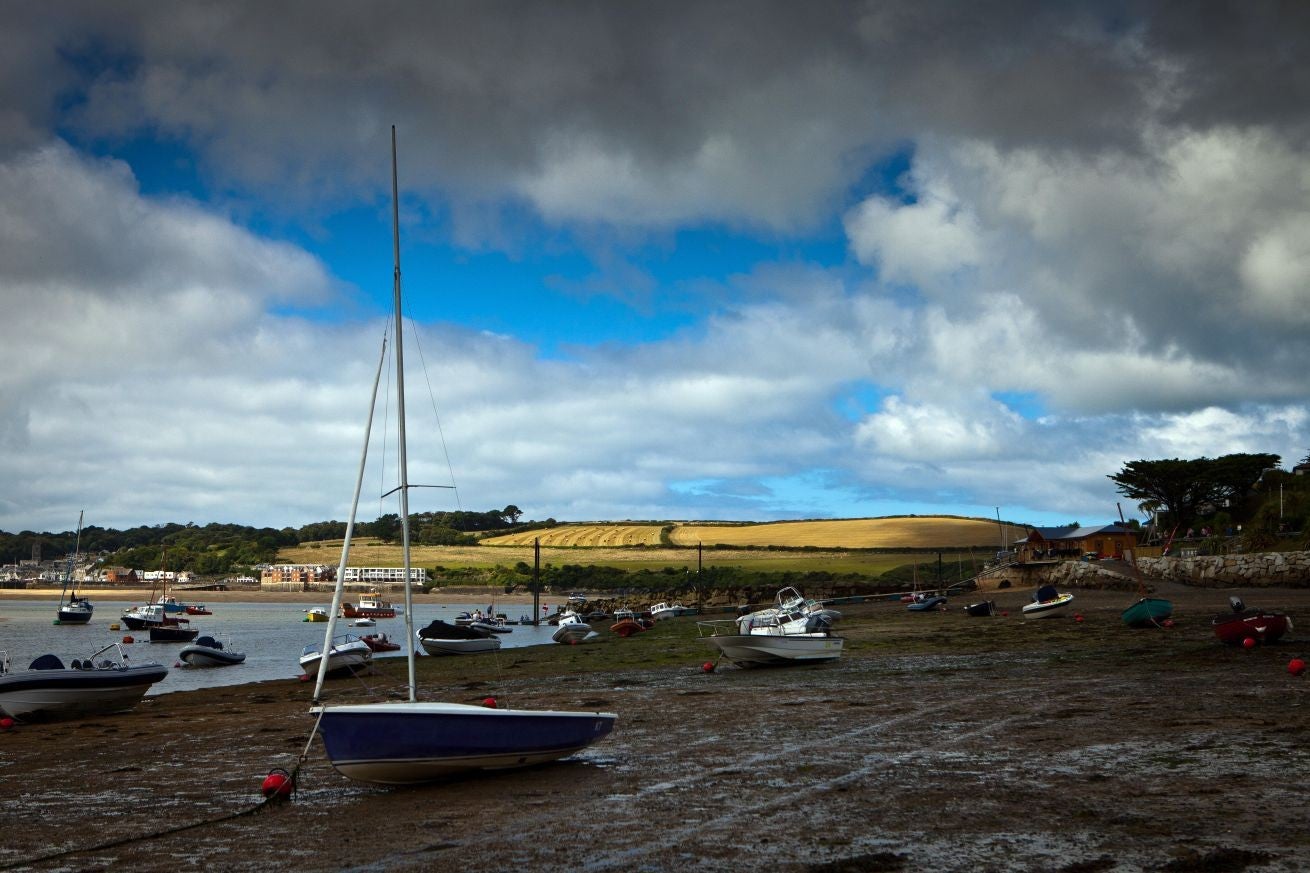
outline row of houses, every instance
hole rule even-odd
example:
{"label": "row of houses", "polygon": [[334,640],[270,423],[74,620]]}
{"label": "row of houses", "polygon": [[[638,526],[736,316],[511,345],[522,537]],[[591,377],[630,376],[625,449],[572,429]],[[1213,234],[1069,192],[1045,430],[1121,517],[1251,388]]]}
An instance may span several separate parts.
{"label": "row of houses", "polygon": [[[260,589],[291,591],[306,591],[335,583],[337,567],[331,565],[313,564],[285,564],[281,565],[263,565],[260,569]],[[369,589],[404,585],[404,567],[347,567],[344,572],[343,587]],[[411,584],[420,585],[427,581],[427,573],[423,568],[411,567],[410,574]]]}

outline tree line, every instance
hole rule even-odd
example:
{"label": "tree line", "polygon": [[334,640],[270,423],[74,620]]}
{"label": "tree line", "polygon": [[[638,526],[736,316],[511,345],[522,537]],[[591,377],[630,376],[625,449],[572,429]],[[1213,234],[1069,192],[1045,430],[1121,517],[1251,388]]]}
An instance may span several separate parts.
{"label": "tree line", "polygon": [[[90,525],[81,530],[80,553],[103,556],[105,566],[121,566],[145,570],[163,569],[209,575],[241,572],[260,564],[274,562],[280,549],[315,541],[343,539],[347,523],[333,520],[279,529],[220,523],[203,525],[171,523],[137,527],[121,530]],[[473,532],[502,532],[520,527],[521,511],[513,504],[499,510],[418,513],[411,516],[411,539],[417,544],[453,544],[451,540],[476,542]],[[0,532],[0,564],[12,564],[31,558],[36,545],[43,560],[62,559],[77,547],[77,532]],[[398,514],[385,514],[370,522],[356,522],[355,537],[376,537],[388,542],[399,540],[401,534]]]}

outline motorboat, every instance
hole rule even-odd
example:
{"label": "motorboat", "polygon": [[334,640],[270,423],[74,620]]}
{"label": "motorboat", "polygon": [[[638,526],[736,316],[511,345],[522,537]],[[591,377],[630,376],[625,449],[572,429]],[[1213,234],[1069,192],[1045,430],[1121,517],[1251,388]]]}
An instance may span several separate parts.
{"label": "motorboat", "polygon": [[165,613],[170,614],[183,614],[187,612],[186,604],[182,603],[172,596],[162,595],[154,602],[162,607]]}
{"label": "motorboat", "polygon": [[657,621],[687,615],[696,614],[699,610],[694,607],[688,607],[679,602],[670,603],[664,602],[656,604],[650,608],[651,617]]}
{"label": "motorboat", "polygon": [[943,596],[920,593],[916,595],[912,601],[907,605],[907,611],[921,612],[945,610],[947,603],[947,598]]}
{"label": "motorboat", "polygon": [[1054,586],[1047,585],[1039,588],[1033,597],[1033,601],[1022,606],[1022,613],[1025,619],[1037,619],[1048,618],[1065,613],[1075,597],[1070,593],[1059,593]]}
{"label": "motorboat", "polygon": [[57,655],[47,654],[34,659],[26,671],[11,671],[7,655],[0,657],[0,711],[13,719],[24,721],[105,714],[129,709],[138,703],[152,685],[164,679],[169,670],[157,663],[131,665],[119,645],[115,643],[98,650],[86,659],[74,658],[67,667]]}
{"label": "motorboat", "polygon": [[191,628],[187,619],[176,617],[169,617],[162,624],[150,626],[148,630],[150,643],[165,643],[188,642],[195,640],[199,633],[198,629]]}
{"label": "motorboat", "polygon": [[468,624],[469,627],[489,633],[502,634],[511,633],[512,629],[509,625],[508,621],[502,616],[487,615],[487,616],[473,621]]}
{"label": "motorboat", "polygon": [[302,621],[318,623],[328,622],[330,617],[327,609],[323,607],[313,607],[305,611],[305,617]]}
{"label": "motorboat", "polygon": [[194,615],[205,616],[212,615],[212,611],[204,604],[194,603],[185,605],[185,610],[186,614],[196,616]]}
{"label": "motorboat", "polygon": [[400,644],[390,640],[385,633],[372,634],[362,635],[360,638],[374,653],[396,651],[400,650]]}
{"label": "motorboat", "polygon": [[357,618],[350,622],[350,627],[375,627],[377,623],[375,619],[371,618]]}
{"label": "motorboat", "polygon": [[1223,643],[1231,645],[1243,645],[1248,638],[1258,643],[1274,642],[1293,630],[1293,621],[1288,614],[1256,608],[1247,608],[1239,597],[1229,596],[1231,612],[1218,614],[1212,620],[1212,626],[1217,636]]}
{"label": "motorboat", "polygon": [[501,643],[500,639],[488,632],[469,626],[454,625],[440,620],[435,620],[428,625],[416,632],[421,648],[429,655],[437,656],[446,655],[473,654],[499,650]]}
{"label": "motorboat", "polygon": [[697,621],[699,638],[733,663],[744,668],[821,662],[839,659],[845,639],[832,633],[832,626],[841,616],[837,611],[824,608],[819,602],[805,599],[792,587],[778,592],[776,606],[742,615],[733,620]]}
{"label": "motorboat", "polygon": [[614,611],[615,622],[610,626],[610,631],[624,638],[634,635],[647,629],[646,625],[641,621],[639,616],[632,610],[625,607]]}
{"label": "motorboat", "polygon": [[361,597],[357,605],[347,602],[341,603],[341,614],[346,618],[388,619],[396,617],[397,611],[393,604],[382,599],[380,592],[373,592]]}
{"label": "motorboat", "polygon": [[228,650],[223,643],[211,636],[206,635],[183,647],[179,653],[179,660],[192,667],[215,667],[235,665],[244,662],[246,657],[245,653]]}
{"label": "motorboat", "polygon": [[120,617],[122,622],[131,630],[143,630],[163,624],[166,616],[163,607],[157,604],[150,604],[146,605],[130,607],[123,610]]}
{"label": "motorboat", "polygon": [[[371,663],[372,650],[367,643],[352,635],[347,634],[333,638],[328,650],[326,675],[338,675],[357,672],[367,667]],[[303,674],[312,675],[318,672],[323,650],[322,646],[312,644],[304,647],[298,663]]]}
{"label": "motorboat", "polygon": [[74,552],[69,558],[64,578],[64,589],[61,593],[60,603],[57,612],[56,625],[86,625],[93,616],[94,607],[90,600],[76,594],[73,575],[80,550],[80,536],[82,531],[83,513],[80,512]]}
{"label": "motorboat", "polygon": [[966,613],[970,616],[975,617],[987,617],[997,615],[997,610],[995,602],[991,600],[985,600],[969,604],[965,608]]}
{"label": "motorboat", "polygon": [[592,639],[600,635],[579,615],[567,610],[560,617],[557,628],[552,634],[552,640],[557,643],[566,644],[574,644]]}
{"label": "motorboat", "polygon": [[[352,779],[379,784],[420,783],[467,770],[517,768],[557,760],[584,749],[609,734],[618,716],[607,712],[503,709],[457,703],[418,701],[415,659],[415,634],[412,624],[412,602],[409,497],[404,397],[403,317],[395,127],[392,131],[392,186],[394,359],[398,443],[398,485],[391,493],[398,495],[404,579],[408,678],[408,700],[401,702],[325,705],[320,702],[327,663],[321,662],[310,712],[330,763],[339,772]],[[342,545],[334,603],[340,603],[344,575],[365,472],[376,394],[388,353],[384,339],[363,437],[363,450],[355,485],[354,498]],[[325,637],[330,639],[335,619],[330,618]],[[499,639],[490,634],[485,639],[499,646]]]}

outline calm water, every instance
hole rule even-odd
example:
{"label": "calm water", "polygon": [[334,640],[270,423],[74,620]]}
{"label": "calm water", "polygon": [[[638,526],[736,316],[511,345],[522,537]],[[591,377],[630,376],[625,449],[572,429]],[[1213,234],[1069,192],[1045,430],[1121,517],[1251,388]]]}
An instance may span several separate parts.
{"label": "calm water", "polygon": [[[154,694],[299,676],[298,659],[305,645],[323,643],[326,624],[303,622],[306,609],[323,603],[276,603],[220,602],[208,604],[212,616],[190,616],[192,627],[223,642],[226,649],[247,653],[243,664],[217,668],[174,667],[183,643],[150,643],[148,631],[129,631],[120,619],[121,611],[137,603],[97,599],[92,595],[96,613],[88,625],[53,625],[58,602],[0,600],[0,652],[8,652],[13,670],[25,669],[37,656],[52,652],[68,663],[71,659],[85,657],[104,646],[132,635],[138,642],[121,646],[133,664],[155,662],[171,667],[168,676],[149,690]],[[383,633],[403,646],[401,651],[374,655],[375,659],[404,658],[405,621],[403,617],[378,620],[374,628],[350,628],[348,620],[337,620],[336,634]],[[513,625],[513,632],[499,635],[504,648],[553,643],[550,636],[556,628]],[[416,631],[435,619],[448,621],[472,607],[465,605],[416,604],[413,624]],[[513,620],[532,609],[512,605],[501,609]],[[109,630],[114,623],[121,625],[118,631]],[[403,666],[398,665],[397,675],[403,675]],[[419,647],[417,656],[426,657]]]}

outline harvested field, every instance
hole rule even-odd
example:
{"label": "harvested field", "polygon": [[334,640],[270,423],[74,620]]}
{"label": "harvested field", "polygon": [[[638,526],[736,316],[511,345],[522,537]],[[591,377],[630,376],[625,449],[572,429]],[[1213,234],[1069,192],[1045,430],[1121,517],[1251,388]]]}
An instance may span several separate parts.
{"label": "harvested field", "polygon": [[[776,522],[757,524],[678,524],[670,536],[675,545],[694,546],[698,543],[740,546],[769,546],[839,548],[913,548],[1000,547],[1001,533],[996,521],[943,516],[898,517]],[[1026,528],[1006,525],[1006,542],[1013,542],[1028,535]]]}
{"label": "harvested field", "polygon": [[662,524],[567,524],[548,529],[528,531],[483,539],[482,543],[491,546],[523,545],[530,546],[538,539],[543,547],[594,547],[659,546]]}
{"label": "harvested field", "polygon": [[[1078,591],[1083,624],[1066,617],[1027,623],[1016,614],[1030,592],[1003,592],[996,599],[1010,617],[969,619],[955,602],[947,613],[908,613],[899,602],[843,606],[847,653],[837,663],[772,670],[700,669],[709,651],[696,640],[694,618],[674,619],[626,640],[605,631],[596,643],[503,651],[499,656],[419,660],[424,697],[473,703],[489,696],[523,708],[605,709],[620,716],[613,735],[570,761],[524,770],[482,774],[409,789],[382,790],[347,781],[327,766],[317,741],[310,745],[296,798],[250,815],[269,768],[293,766],[311,731],[308,684],[282,680],[152,697],[127,714],[16,729],[0,736],[0,788],[7,800],[0,867],[19,870],[258,871],[505,869],[699,873],[761,863],[781,873],[856,871],[1177,871],[1290,872],[1310,869],[1310,834],[1304,826],[1310,676],[1289,676],[1288,659],[1307,654],[1305,637],[1248,651],[1218,645],[1208,623],[1229,592],[1304,621],[1310,592],[1265,589],[1236,592],[1174,588],[1162,592],[1174,600],[1178,623],[1169,630],[1130,631],[1119,620],[1125,594]],[[331,683],[332,703],[394,690],[402,664],[382,663],[373,677]]]}

